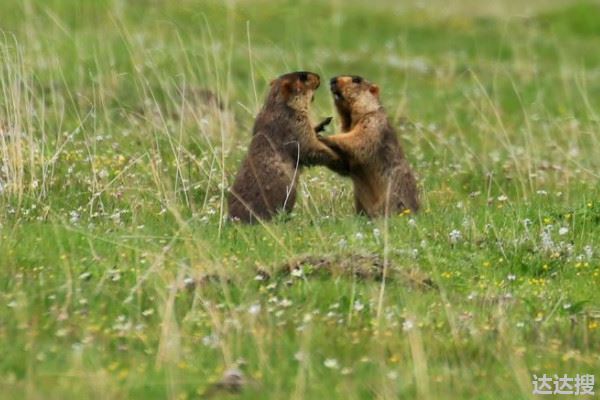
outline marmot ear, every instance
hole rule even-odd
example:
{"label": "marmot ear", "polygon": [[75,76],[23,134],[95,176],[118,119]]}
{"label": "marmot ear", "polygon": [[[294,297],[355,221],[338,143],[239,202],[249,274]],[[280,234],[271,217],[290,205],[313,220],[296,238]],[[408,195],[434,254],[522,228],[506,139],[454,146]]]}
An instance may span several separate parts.
{"label": "marmot ear", "polygon": [[285,99],[287,100],[289,97],[292,91],[292,82],[288,81],[290,80],[284,80],[280,86],[280,92]]}
{"label": "marmot ear", "polygon": [[379,88],[376,84],[372,84],[369,88],[369,92],[373,94],[373,95],[378,97],[379,95]]}

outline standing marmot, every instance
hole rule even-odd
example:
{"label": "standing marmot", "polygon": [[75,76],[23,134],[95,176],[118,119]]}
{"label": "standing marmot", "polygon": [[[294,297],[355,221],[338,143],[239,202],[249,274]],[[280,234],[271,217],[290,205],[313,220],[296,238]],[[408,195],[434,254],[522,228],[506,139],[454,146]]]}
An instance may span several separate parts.
{"label": "standing marmot", "polygon": [[330,84],[336,107],[341,119],[342,133],[319,139],[348,160],[350,176],[353,181],[357,213],[364,213],[370,217],[389,215],[408,209],[415,213],[419,207],[418,192],[415,178],[394,131],[388,120],[384,109],[379,100],[379,87],[358,76],[339,76],[331,79]]}
{"label": "standing marmot", "polygon": [[300,167],[321,164],[343,174],[346,164],[335,152],[317,139],[316,130],[322,130],[329,120],[326,120],[316,128],[311,124],[309,117],[309,106],[314,97],[314,91],[320,86],[320,79],[317,74],[309,72],[294,72],[283,75],[271,82],[271,87],[263,107],[256,119],[253,130],[253,135],[247,155],[236,177],[228,198],[229,214],[231,218],[247,222],[255,222],[257,218],[268,220],[280,210],[291,211],[295,203],[298,178]]}

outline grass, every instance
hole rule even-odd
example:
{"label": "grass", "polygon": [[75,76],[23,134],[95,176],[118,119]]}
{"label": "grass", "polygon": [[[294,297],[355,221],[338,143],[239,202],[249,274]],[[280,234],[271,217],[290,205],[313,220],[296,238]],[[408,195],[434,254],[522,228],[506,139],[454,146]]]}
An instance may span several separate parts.
{"label": "grass", "polygon": [[[197,398],[242,358],[248,382],[239,399],[404,398],[531,399],[533,374],[600,374],[600,160],[600,66],[599,3],[549,2],[503,2],[495,6],[464,0],[447,7],[436,0],[409,7],[382,0],[369,7],[357,1],[124,1],[4,0],[0,17],[0,296],[0,387],[5,398],[171,398]],[[225,221],[224,198],[248,143],[253,119],[270,80],[283,72],[310,69],[326,78],[341,73],[362,74],[380,85],[383,99],[423,187],[423,212],[370,222],[353,214],[351,183],[320,167],[303,171],[299,201],[291,217],[249,228]],[[350,273],[320,273],[308,264],[292,275],[276,273],[281,266],[303,255],[352,260],[359,254],[370,254],[384,261],[386,280],[360,279]],[[432,278],[435,288],[417,288],[394,273],[412,269]],[[314,120],[335,113],[325,88],[319,90],[314,106]],[[202,90],[218,93],[224,108],[207,102]],[[268,281],[256,272],[259,268],[271,272]]]}

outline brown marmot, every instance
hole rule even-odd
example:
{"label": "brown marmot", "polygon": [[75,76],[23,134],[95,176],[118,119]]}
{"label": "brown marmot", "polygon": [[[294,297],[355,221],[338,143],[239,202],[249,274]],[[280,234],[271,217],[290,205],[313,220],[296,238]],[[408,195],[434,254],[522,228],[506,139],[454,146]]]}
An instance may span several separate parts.
{"label": "brown marmot", "polygon": [[289,213],[295,205],[298,176],[303,166],[324,165],[342,174],[347,170],[347,165],[343,159],[318,139],[316,132],[324,129],[330,119],[326,120],[315,128],[309,119],[309,107],[314,97],[314,91],[320,86],[320,76],[314,73],[301,71],[285,74],[271,82],[271,86],[263,107],[255,121],[252,138],[247,155],[236,177],[228,198],[229,215],[233,219],[248,223],[256,222],[257,219],[268,220],[281,210]]}
{"label": "brown marmot", "polygon": [[341,119],[341,133],[319,139],[348,160],[349,174],[353,181],[356,209],[358,213],[363,213],[370,217],[389,215],[407,210],[415,212],[419,209],[418,189],[415,178],[394,130],[390,124],[379,98],[379,87],[371,83],[359,76],[339,76],[331,79],[330,84],[336,108]]}

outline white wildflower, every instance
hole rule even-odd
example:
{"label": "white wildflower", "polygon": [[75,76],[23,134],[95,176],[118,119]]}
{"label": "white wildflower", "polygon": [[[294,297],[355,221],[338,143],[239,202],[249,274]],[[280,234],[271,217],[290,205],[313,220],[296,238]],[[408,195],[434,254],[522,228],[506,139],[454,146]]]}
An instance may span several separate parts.
{"label": "white wildflower", "polygon": [[358,300],[356,300],[353,307],[355,311],[359,312],[363,310],[365,305]]}
{"label": "white wildflower", "polygon": [[545,251],[551,251],[555,246],[550,233],[548,230],[543,230],[540,235],[541,243],[541,248]]}
{"label": "white wildflower", "polygon": [[121,212],[119,211],[117,211],[110,216],[110,217],[115,224],[117,224],[121,222]]}
{"label": "white wildflower", "polygon": [[119,270],[115,268],[108,271],[110,278],[112,282],[116,282],[120,280],[121,279],[121,275]]}
{"label": "white wildflower", "polygon": [[569,243],[568,242],[565,246],[566,251],[569,256],[572,256],[574,252],[575,248],[573,244]]}
{"label": "white wildflower", "polygon": [[457,243],[461,240],[462,236],[461,232],[459,230],[453,229],[449,234],[450,241],[452,244],[456,244]]}
{"label": "white wildflower", "polygon": [[398,373],[395,371],[389,371],[387,374],[387,378],[391,380],[396,380],[398,377]]}
{"label": "white wildflower", "polygon": [[64,337],[66,336],[68,332],[67,329],[63,328],[60,328],[55,332],[55,336],[60,337]]}
{"label": "white wildflower", "polygon": [[92,276],[91,272],[87,271],[89,272],[83,272],[83,273],[79,275],[79,279],[82,280],[87,280]]}
{"label": "white wildflower", "polygon": [[69,218],[70,223],[75,224],[80,220],[80,214],[76,211],[71,211],[69,214],[70,218],[70,220]]}
{"label": "white wildflower", "polygon": [[252,305],[248,308],[249,315],[250,314],[254,316],[258,314],[261,310],[261,305],[257,303],[256,303]]}
{"label": "white wildflower", "polygon": [[211,348],[216,348],[219,344],[219,337],[215,334],[212,334],[205,336],[202,338],[202,342],[204,346]]}
{"label": "white wildflower", "polygon": [[337,360],[333,358],[329,358],[324,361],[324,365],[326,368],[333,369],[337,369],[339,368],[339,364]]}
{"label": "white wildflower", "polygon": [[185,287],[189,288],[193,288],[195,285],[195,279],[191,277],[186,277],[183,279],[183,283]]}
{"label": "white wildflower", "polygon": [[298,267],[300,268],[294,268],[291,272],[291,276],[298,278],[301,278],[303,276],[303,272],[302,268]]}
{"label": "white wildflower", "polygon": [[414,327],[414,323],[411,319],[407,319],[403,322],[402,327],[403,331],[407,332],[408,331],[412,330]]}
{"label": "white wildflower", "polygon": [[285,298],[281,300],[280,305],[281,306],[285,308],[286,308],[290,307],[293,303],[292,301],[286,298]]}
{"label": "white wildflower", "polygon": [[142,316],[146,317],[151,316],[154,312],[154,310],[150,308],[151,309],[147,309],[142,312]]}
{"label": "white wildflower", "polygon": [[566,235],[569,231],[570,230],[566,227],[561,227],[558,232],[559,235],[562,236]]}
{"label": "white wildflower", "polygon": [[593,255],[593,249],[591,245],[586,245],[584,248],[584,252],[587,259],[590,261]]}

